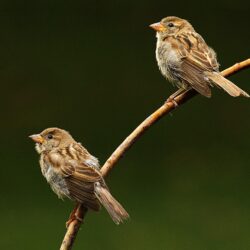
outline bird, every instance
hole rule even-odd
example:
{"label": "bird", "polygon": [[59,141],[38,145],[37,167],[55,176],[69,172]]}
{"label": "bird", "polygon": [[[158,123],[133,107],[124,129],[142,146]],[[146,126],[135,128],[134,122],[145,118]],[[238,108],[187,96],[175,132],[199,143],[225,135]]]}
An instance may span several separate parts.
{"label": "bird", "polygon": [[[98,159],[89,153],[80,143],[75,141],[71,135],[66,130],[55,127],[51,128],[47,128],[38,134],[34,134],[29,136],[35,143],[35,148],[40,156],[40,166],[42,174],[58,197],[62,199],[66,197],[87,209],[95,211],[99,211],[102,204],[103,205],[114,222],[118,224],[129,218],[129,215],[119,202],[112,196],[101,174]],[[81,220],[74,209],[69,218],[66,224],[67,227],[74,219]]]}
{"label": "bird", "polygon": [[151,24],[150,27],[156,31],[157,42],[156,47],[156,58],[160,71],[165,78],[180,89],[173,95],[169,98],[174,100],[174,98],[178,95],[183,92],[192,88],[205,97],[211,97],[211,87],[215,86],[221,88],[231,96],[236,97],[241,96],[250,97],[248,93],[243,90],[227,79],[223,77],[219,70],[219,64],[214,50],[208,46],[202,36],[196,32],[192,25],[187,20],[174,16],[171,16],[164,18],[159,22]]}

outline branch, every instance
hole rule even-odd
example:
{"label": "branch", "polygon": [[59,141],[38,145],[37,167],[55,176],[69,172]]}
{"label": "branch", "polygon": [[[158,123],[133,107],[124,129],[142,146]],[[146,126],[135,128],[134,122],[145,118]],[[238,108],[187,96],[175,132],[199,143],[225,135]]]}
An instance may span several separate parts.
{"label": "branch", "polygon": [[[119,160],[125,153],[147,130],[150,127],[154,124],[164,116],[172,111],[177,107],[183,104],[190,99],[198,94],[194,89],[185,92],[179,95],[175,98],[175,102],[179,105],[177,106],[171,101],[166,102],[159,108],[154,112],[139,125],[119,146],[108,159],[105,163],[101,169],[101,173],[105,178]],[[60,249],[61,250],[70,250],[72,247],[81,224],[80,220],[74,220],[69,226],[66,233]],[[246,60],[236,64],[228,68],[220,73],[225,77],[230,76],[242,70],[250,67],[250,58]],[[87,209],[80,205],[77,210],[77,217],[83,220],[87,211]]]}
{"label": "branch", "polygon": [[80,228],[82,221],[86,214],[88,210],[87,208],[86,208],[82,205],[76,205],[78,206],[76,212],[77,218],[80,218],[80,220],[73,220],[68,227],[65,236],[61,245],[60,250],[68,250],[72,249],[73,244],[76,238],[77,233]]}
{"label": "branch", "polygon": [[[158,109],[147,118],[128,136],[113,153],[105,163],[102,168],[101,172],[104,177],[108,174],[119,160],[124,154],[135,142],[139,137],[145,133],[147,129],[159,120],[160,118],[169,113],[177,107],[172,101],[165,103]],[[230,76],[246,68],[250,67],[250,58],[246,60],[236,64],[228,68],[221,72],[224,77]],[[192,89],[181,94],[176,97],[175,100],[178,105],[179,106],[198,94],[195,90]]]}

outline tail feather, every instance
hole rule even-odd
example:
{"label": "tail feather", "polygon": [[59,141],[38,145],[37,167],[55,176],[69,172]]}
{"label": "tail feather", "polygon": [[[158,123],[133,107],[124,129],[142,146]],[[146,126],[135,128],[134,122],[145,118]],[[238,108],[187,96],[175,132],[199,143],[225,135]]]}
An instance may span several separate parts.
{"label": "tail feather", "polygon": [[108,187],[104,187],[98,182],[96,182],[95,185],[95,192],[96,196],[100,202],[105,208],[114,222],[117,224],[119,224],[125,220],[129,218],[129,215],[119,202],[112,196],[107,188]]}
{"label": "tail feather", "polygon": [[230,95],[234,97],[242,96],[246,97],[250,97],[248,93],[247,93],[243,90],[230,81],[223,77],[220,73],[214,72],[206,72],[207,77],[216,85],[219,87],[220,87]]}

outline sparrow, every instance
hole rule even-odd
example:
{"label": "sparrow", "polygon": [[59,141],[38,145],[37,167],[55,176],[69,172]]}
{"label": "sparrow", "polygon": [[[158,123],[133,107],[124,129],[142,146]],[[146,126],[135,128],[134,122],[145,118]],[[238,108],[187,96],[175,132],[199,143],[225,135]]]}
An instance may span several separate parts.
{"label": "sparrow", "polygon": [[[74,201],[78,204],[82,204],[86,208],[95,211],[100,210],[100,206],[103,205],[114,222],[118,224],[122,222],[130,216],[122,206],[111,194],[99,170],[99,164],[98,159],[89,153],[80,143],[76,142],[68,132],[59,128],[49,128],[44,130],[40,134],[36,134],[29,136],[36,144],[35,146],[36,150],[40,156],[40,166],[42,174],[50,185],[52,189],[60,199],[66,197]],[[73,211],[67,225],[74,219],[79,219]]]}
{"label": "sparrow", "polygon": [[206,97],[211,97],[211,87],[215,86],[221,88],[233,97],[243,96],[250,97],[249,94],[244,91],[227,79],[223,77],[219,71],[219,65],[217,61],[216,54],[213,49],[208,46],[202,37],[196,32],[191,24],[187,20],[174,16],[165,17],[160,22],[149,25],[156,31],[157,42],[156,49],[156,57],[159,68],[163,76],[179,88],[179,90],[169,98],[174,98],[179,94],[191,88],[195,89],[197,92]]}

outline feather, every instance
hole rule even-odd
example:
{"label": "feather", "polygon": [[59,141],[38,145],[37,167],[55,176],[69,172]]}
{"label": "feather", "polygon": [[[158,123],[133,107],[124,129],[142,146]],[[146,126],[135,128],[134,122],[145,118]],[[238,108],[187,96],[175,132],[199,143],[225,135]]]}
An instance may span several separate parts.
{"label": "feather", "polygon": [[242,96],[249,97],[250,97],[248,93],[247,93],[230,81],[222,76],[220,73],[216,72],[205,72],[205,74],[208,78],[210,80],[217,86],[221,88],[225,91],[230,95],[234,97]]}
{"label": "feather", "polygon": [[204,96],[209,97],[211,97],[211,90],[208,82],[205,81],[203,73],[196,63],[195,65],[188,60],[184,60],[182,64],[182,70],[179,76],[182,82],[184,81],[185,82],[193,88],[199,93]]}
{"label": "feather", "polygon": [[95,185],[95,193],[100,202],[105,208],[111,217],[113,221],[117,224],[119,224],[125,220],[129,218],[129,215],[119,202],[113,197],[109,191],[106,186],[101,185],[101,183],[100,182],[96,182]]}
{"label": "feather", "polygon": [[108,211],[114,221],[118,224],[124,219],[128,217],[127,213],[121,205],[110,194],[102,176],[99,170],[99,166],[98,159],[93,156],[79,143],[75,142],[71,135],[67,131],[57,128],[50,128],[45,130],[40,134],[35,136],[44,138],[45,144],[39,148],[39,153],[41,153],[40,163],[42,172],[55,193],[61,198],[66,197],[80,203],[83,207],[97,211],[99,210],[101,206],[100,201]]}

